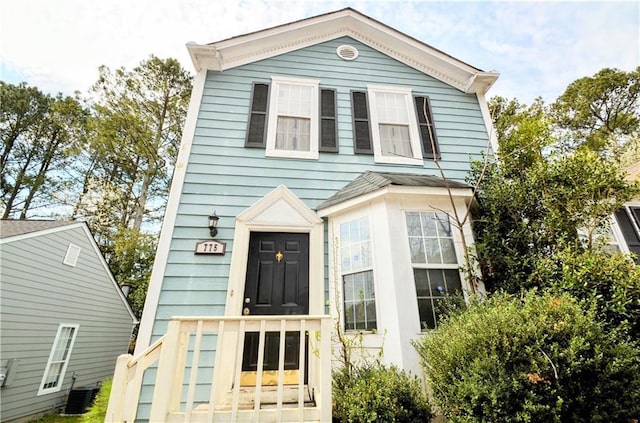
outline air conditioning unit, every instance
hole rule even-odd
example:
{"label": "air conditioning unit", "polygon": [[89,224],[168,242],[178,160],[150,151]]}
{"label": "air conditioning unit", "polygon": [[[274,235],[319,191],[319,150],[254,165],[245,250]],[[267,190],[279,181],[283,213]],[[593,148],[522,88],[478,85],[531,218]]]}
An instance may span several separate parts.
{"label": "air conditioning unit", "polygon": [[85,413],[97,394],[99,389],[95,387],[83,387],[73,388],[70,392],[67,402],[64,414],[71,415],[77,415]]}

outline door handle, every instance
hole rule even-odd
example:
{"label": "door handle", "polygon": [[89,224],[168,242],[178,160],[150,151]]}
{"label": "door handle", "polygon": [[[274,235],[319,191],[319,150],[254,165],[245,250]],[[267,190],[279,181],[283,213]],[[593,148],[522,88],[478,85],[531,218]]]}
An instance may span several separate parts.
{"label": "door handle", "polygon": [[250,314],[250,311],[248,307],[245,307],[243,310],[243,315],[245,315],[245,316]]}
{"label": "door handle", "polygon": [[251,300],[248,296],[247,299],[246,297],[244,301],[247,305],[248,304],[252,301]]}

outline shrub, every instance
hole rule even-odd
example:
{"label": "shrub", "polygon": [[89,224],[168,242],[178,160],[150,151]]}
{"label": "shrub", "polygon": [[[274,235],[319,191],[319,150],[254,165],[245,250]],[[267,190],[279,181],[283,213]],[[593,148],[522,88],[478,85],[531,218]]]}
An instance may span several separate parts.
{"label": "shrub", "polygon": [[595,306],[597,318],[605,324],[608,330],[620,330],[636,338],[640,331],[640,266],[635,265],[631,258],[627,255],[621,254],[608,254],[603,251],[595,250],[577,251],[573,249],[567,249],[558,255],[556,259],[543,260],[538,267],[538,271],[531,276],[541,284],[549,286],[558,291],[565,292],[587,303]]}
{"label": "shrub", "polygon": [[517,298],[504,295],[496,295],[481,304],[472,304],[465,313],[452,316],[416,344],[435,404],[454,422],[510,421],[515,422],[622,422],[640,415],[640,353],[615,331],[607,333],[601,324],[594,319],[595,309],[584,310],[578,302],[568,295],[540,294],[534,291]]}
{"label": "shrub", "polygon": [[106,414],[112,383],[112,379],[107,379],[102,383],[94,401],[87,411],[82,417],[81,423],[100,423],[104,422]]}
{"label": "shrub", "polygon": [[350,374],[344,369],[334,371],[333,380],[333,394],[334,404],[333,411],[334,421],[345,423],[350,422],[429,422],[432,417],[431,408],[422,390],[419,380],[394,366],[386,367],[380,364],[361,366],[354,368]]}

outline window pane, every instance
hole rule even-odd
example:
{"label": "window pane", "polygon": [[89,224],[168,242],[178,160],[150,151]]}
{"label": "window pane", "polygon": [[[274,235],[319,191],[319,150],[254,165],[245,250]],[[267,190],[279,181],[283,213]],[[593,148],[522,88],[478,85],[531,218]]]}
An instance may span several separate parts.
{"label": "window pane", "polygon": [[437,238],[425,238],[426,262],[430,264],[438,264],[442,263],[440,252],[440,245]]}
{"label": "window pane", "polygon": [[411,259],[412,263],[425,263],[425,256],[423,238],[409,238],[410,249],[411,255]]}
{"label": "window pane", "polygon": [[279,116],[277,121],[276,138],[275,148],[280,150],[303,151],[310,151],[310,119],[306,118],[296,118]]}
{"label": "window pane", "polygon": [[389,156],[413,157],[409,132],[409,127],[407,126],[392,125],[380,124],[379,127],[382,155]]}
{"label": "window pane", "polygon": [[418,299],[419,317],[420,317],[421,329],[431,329],[435,328],[435,318],[431,299]]}
{"label": "window pane", "polygon": [[343,276],[344,289],[345,328],[348,330],[368,330],[376,327],[375,298],[373,282],[373,271],[367,271]]}
{"label": "window pane", "polygon": [[436,296],[444,296],[446,293],[446,287],[444,275],[443,270],[439,269],[430,269],[428,271],[429,283],[431,291],[431,295],[435,297]]}
{"label": "window pane", "polygon": [[378,117],[380,122],[401,123],[409,123],[409,118],[405,94],[384,92],[375,92]]}
{"label": "window pane", "polygon": [[409,236],[421,236],[422,234],[421,230],[420,215],[414,212],[407,212],[406,215],[407,228]]}
{"label": "window pane", "polygon": [[433,237],[437,236],[438,232],[437,231],[435,217],[435,213],[420,213],[423,227],[423,232],[424,230],[423,236],[429,236]]}
{"label": "window pane", "polygon": [[443,270],[446,282],[447,292],[452,295],[456,293],[462,293],[462,287],[461,283],[460,274],[457,269],[447,269]]}
{"label": "window pane", "polygon": [[453,264],[457,263],[457,260],[454,246],[453,239],[449,238],[440,239],[440,244],[442,252],[442,263]]}
{"label": "window pane", "polygon": [[425,269],[414,269],[414,276],[416,287],[416,293],[418,297],[425,297],[430,296],[429,284],[427,272]]}
{"label": "window pane", "polygon": [[312,104],[311,105],[312,92],[313,88],[310,86],[280,83],[279,85],[278,96],[278,114],[292,115],[297,116],[305,116],[310,117]]}
{"label": "window pane", "polygon": [[451,227],[448,215],[443,213],[438,213],[434,215],[437,224],[438,234],[441,237],[451,237],[452,235],[451,231]]}

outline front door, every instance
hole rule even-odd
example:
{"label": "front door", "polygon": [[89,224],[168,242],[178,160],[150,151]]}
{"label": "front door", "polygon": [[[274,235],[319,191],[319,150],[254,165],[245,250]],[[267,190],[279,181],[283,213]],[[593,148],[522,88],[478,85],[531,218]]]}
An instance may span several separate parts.
{"label": "front door", "polygon": [[[243,308],[243,315],[289,315],[308,314],[309,308],[309,233],[286,233],[252,232],[250,238]],[[265,338],[265,349],[263,361],[263,385],[277,384],[277,377],[280,337],[280,332],[267,332]],[[255,385],[257,370],[259,333],[248,332],[245,337],[241,385]],[[285,383],[298,383],[300,332],[287,332],[285,336]]]}

